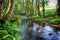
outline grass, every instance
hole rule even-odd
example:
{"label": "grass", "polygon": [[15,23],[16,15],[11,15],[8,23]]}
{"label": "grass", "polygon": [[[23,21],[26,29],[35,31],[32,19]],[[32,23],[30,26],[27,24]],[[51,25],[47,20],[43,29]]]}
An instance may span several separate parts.
{"label": "grass", "polygon": [[[56,11],[56,8],[54,7],[50,8],[45,8],[45,15],[47,18],[42,17],[44,18],[37,16],[39,14],[37,13],[36,12],[37,15],[33,16],[32,19],[37,22],[42,23],[46,22],[56,24],[60,25],[60,17],[56,16],[54,16]],[[43,9],[40,9],[41,11],[40,11],[42,15],[42,10]]]}
{"label": "grass", "polygon": [[[54,7],[45,7],[45,16],[51,16],[55,14],[56,10],[56,8]],[[42,7],[40,10],[42,16]]]}
{"label": "grass", "polygon": [[[50,17],[54,15],[56,11],[56,7],[45,7],[45,16]],[[34,8],[35,12],[34,13],[36,17],[38,14],[38,10],[37,12],[36,8]],[[40,12],[42,17],[43,12],[42,11],[42,7],[40,7]]]}
{"label": "grass", "polygon": [[55,8],[50,8],[52,9],[45,9],[45,15],[47,16],[51,16],[55,14],[56,10]]}

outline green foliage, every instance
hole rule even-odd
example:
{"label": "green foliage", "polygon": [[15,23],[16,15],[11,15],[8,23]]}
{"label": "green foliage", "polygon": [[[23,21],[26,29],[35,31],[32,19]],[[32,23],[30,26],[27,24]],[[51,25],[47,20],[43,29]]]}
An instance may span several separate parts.
{"label": "green foliage", "polygon": [[[39,22],[50,22],[52,18],[53,19],[56,17],[53,17],[55,13],[56,9],[52,7],[53,8],[45,8],[45,14],[46,18],[42,17],[44,18],[38,16],[38,13],[35,13],[37,14],[33,16],[32,19]],[[42,14],[42,8],[40,12],[41,12],[41,16]]]}
{"label": "green foliage", "polygon": [[48,18],[42,17],[38,17],[34,16],[36,17],[32,17],[34,21],[38,22],[39,23],[46,23],[47,22],[48,23],[60,25],[60,17],[56,16],[52,17],[46,17]]}
{"label": "green foliage", "polygon": [[43,18],[39,17],[34,19],[33,20],[39,23],[42,23],[49,22],[50,19],[48,18],[41,17]]}
{"label": "green foliage", "polygon": [[24,0],[13,0],[15,1],[14,4],[15,10],[14,11],[15,15],[20,15],[20,14],[23,10],[24,9],[23,6],[23,2],[22,1]]}
{"label": "green foliage", "polygon": [[60,23],[60,17],[57,17],[56,15],[56,17],[50,20],[50,23],[59,25]]}
{"label": "green foliage", "polygon": [[8,0],[4,0],[3,11],[2,12],[2,16],[4,16],[7,10],[8,4]]}
{"label": "green foliage", "polygon": [[20,29],[16,23],[11,23],[7,21],[5,21],[5,25],[4,23],[2,27],[3,29],[0,30],[0,40],[21,40],[23,38],[21,37],[20,37],[19,33],[21,29]]}
{"label": "green foliage", "polygon": [[50,17],[54,15],[56,11],[56,8],[52,8],[54,7],[45,9],[45,16]]}

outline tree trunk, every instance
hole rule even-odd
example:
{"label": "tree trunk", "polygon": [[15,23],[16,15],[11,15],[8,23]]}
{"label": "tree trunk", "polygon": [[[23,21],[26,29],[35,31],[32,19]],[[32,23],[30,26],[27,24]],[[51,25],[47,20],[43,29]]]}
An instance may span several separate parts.
{"label": "tree trunk", "polygon": [[29,3],[30,15],[31,19],[32,17],[34,12],[33,11],[33,0],[31,0]]}
{"label": "tree trunk", "polygon": [[10,5],[9,3],[8,10],[6,16],[5,16],[8,21],[11,21],[12,15],[13,17],[14,7],[14,0],[10,0]]}
{"label": "tree trunk", "polygon": [[45,8],[44,10],[45,5],[44,4],[44,0],[42,0],[42,4],[43,10],[43,17],[45,17],[44,13],[45,15]]}
{"label": "tree trunk", "polygon": [[24,0],[22,0],[23,2],[23,10],[24,8]]}
{"label": "tree trunk", "polygon": [[5,0],[0,0],[0,15],[1,17],[3,7],[4,1]]}
{"label": "tree trunk", "polygon": [[3,25],[5,21],[4,22],[3,18],[1,18],[2,11],[4,2],[4,0],[0,0],[0,26],[4,26]]}
{"label": "tree trunk", "polygon": [[28,8],[29,10],[28,4],[28,0],[26,0],[25,5],[25,11],[27,17],[28,15],[29,11]]}
{"label": "tree trunk", "polygon": [[34,15],[34,11],[33,6],[34,2],[33,4],[34,0],[32,0],[32,17]]}
{"label": "tree trunk", "polygon": [[57,0],[57,9],[56,13],[59,17],[60,15],[60,0]]}
{"label": "tree trunk", "polygon": [[36,7],[38,11],[38,15],[41,16],[40,11],[40,0],[36,0]]}

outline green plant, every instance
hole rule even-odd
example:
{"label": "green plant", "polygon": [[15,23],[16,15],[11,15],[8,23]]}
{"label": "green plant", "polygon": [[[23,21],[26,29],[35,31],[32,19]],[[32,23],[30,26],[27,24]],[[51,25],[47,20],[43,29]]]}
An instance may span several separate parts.
{"label": "green plant", "polygon": [[5,25],[4,23],[2,27],[1,25],[1,28],[4,28],[0,30],[0,40],[21,40],[23,38],[19,36],[22,36],[20,35],[19,35],[20,29],[17,24],[13,22],[14,23],[11,23],[7,21],[5,21]]}

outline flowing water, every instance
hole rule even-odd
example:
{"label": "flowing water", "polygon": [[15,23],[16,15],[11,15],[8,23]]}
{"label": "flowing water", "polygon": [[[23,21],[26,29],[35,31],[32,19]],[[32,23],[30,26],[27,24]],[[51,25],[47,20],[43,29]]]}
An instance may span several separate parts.
{"label": "flowing water", "polygon": [[[44,32],[42,33],[37,32],[37,29],[42,26],[37,23],[33,23],[33,28],[32,26],[33,30],[32,29],[33,33],[32,31],[32,36],[33,37],[29,38],[30,36],[29,35],[31,34],[28,34],[28,22],[24,22],[24,23],[19,26],[22,28],[21,34],[23,38],[23,40],[60,40],[60,31],[59,30],[55,31],[53,27],[45,25],[43,29],[44,29]],[[39,38],[38,39],[38,37],[39,37]],[[41,37],[41,38],[40,39],[40,37]]]}

